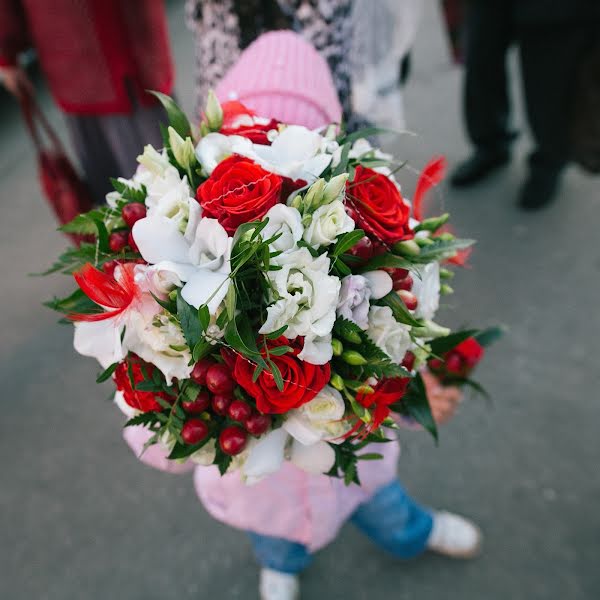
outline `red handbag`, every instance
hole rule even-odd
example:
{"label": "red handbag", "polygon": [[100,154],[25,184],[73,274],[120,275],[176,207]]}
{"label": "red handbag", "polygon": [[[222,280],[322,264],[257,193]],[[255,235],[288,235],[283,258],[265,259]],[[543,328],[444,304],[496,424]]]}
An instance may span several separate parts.
{"label": "red handbag", "polygon": [[[24,94],[20,100],[21,109],[28,130],[37,151],[38,169],[38,174],[43,193],[51,206],[58,220],[62,224],[69,222],[80,213],[90,211],[93,207],[93,201],[85,183],[80,177],[66,154],[58,136],[41,110],[35,99],[29,94]],[[42,140],[41,130],[45,133],[49,143],[46,147]],[[69,236],[77,244],[80,240],[80,236]]]}

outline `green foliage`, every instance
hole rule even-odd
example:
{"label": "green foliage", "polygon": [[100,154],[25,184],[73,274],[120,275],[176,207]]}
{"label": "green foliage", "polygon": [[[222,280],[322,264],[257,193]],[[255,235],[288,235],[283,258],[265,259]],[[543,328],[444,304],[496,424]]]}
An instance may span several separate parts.
{"label": "green foliage", "polygon": [[405,414],[411,417],[432,435],[437,443],[438,439],[437,426],[432,415],[424,383],[421,375],[417,373],[411,380],[406,393],[401,400],[399,407],[393,408],[399,412]]}
{"label": "green foliage", "polygon": [[182,330],[185,339],[190,349],[194,349],[199,342],[203,340],[203,331],[197,310],[186,302],[179,291],[177,295],[176,306],[177,304],[177,314]]}
{"label": "green foliage", "polygon": [[457,239],[447,240],[439,238],[430,238],[433,243],[425,246],[420,249],[420,253],[416,256],[410,258],[413,263],[424,264],[432,262],[441,262],[455,256],[458,251],[468,248],[474,244],[476,240],[466,239]]}
{"label": "green foliage", "polygon": [[500,326],[491,327],[481,331],[474,335],[475,338],[482,347],[487,347],[494,343],[501,338],[505,334],[506,330],[505,328]]}
{"label": "green foliage", "polygon": [[161,102],[167,114],[168,123],[181,137],[185,138],[191,134],[191,127],[187,117],[185,114],[172,98],[162,93],[155,91],[148,91],[152,94]]}
{"label": "green foliage", "polygon": [[55,298],[52,300],[44,303],[45,306],[55,311],[65,314],[77,313],[82,314],[93,314],[98,312],[98,306],[91,300],[79,289],[78,289],[65,298]]}
{"label": "green foliage", "polygon": [[455,332],[447,336],[441,337],[433,340],[429,343],[432,353],[438,356],[441,356],[459,345],[460,343],[469,338],[477,335],[477,330],[466,330]]}
{"label": "green foliage", "polygon": [[96,383],[101,383],[109,379],[112,375],[120,363],[116,362],[114,363],[113,363],[97,376]]}
{"label": "green foliage", "polygon": [[359,273],[371,271],[384,268],[401,268],[409,270],[414,270],[415,268],[414,264],[405,258],[391,253],[385,253],[374,257],[362,267],[356,269]]}
{"label": "green foliage", "polygon": [[388,294],[376,302],[377,304],[390,307],[396,321],[414,327],[419,327],[423,324],[418,320],[414,318],[398,295],[393,291]]}

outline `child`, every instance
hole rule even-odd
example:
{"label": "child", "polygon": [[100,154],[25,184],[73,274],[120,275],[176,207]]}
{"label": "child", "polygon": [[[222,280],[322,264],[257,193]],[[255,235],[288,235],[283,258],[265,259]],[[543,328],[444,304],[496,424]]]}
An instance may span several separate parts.
{"label": "child", "polygon": [[[219,520],[248,532],[256,555],[261,566],[260,593],[264,600],[292,600],[299,595],[298,574],[310,564],[313,553],[333,540],[343,524],[349,519],[382,548],[401,558],[414,557],[429,549],[456,558],[473,557],[479,548],[481,536],[476,526],[461,517],[444,512],[433,512],[420,506],[408,496],[396,478],[396,464],[400,450],[397,441],[369,449],[383,454],[383,460],[361,461],[359,469],[360,485],[346,486],[343,481],[323,475],[312,475],[287,462],[281,470],[253,485],[245,485],[237,471],[221,476],[215,466],[196,468],[194,477],[198,495],[209,513]],[[264,35],[246,50],[218,87],[217,94],[221,100],[237,99],[261,115],[313,128],[340,121],[341,109],[327,65],[314,49],[292,32],[273,32]],[[185,472],[193,467],[168,461],[160,447],[154,445],[142,453],[143,444],[150,437],[146,429],[132,427],[125,430],[126,441],[143,462],[169,472]],[[448,420],[462,396],[457,388],[442,388],[434,376],[424,371],[423,375],[434,416],[438,422]]]}

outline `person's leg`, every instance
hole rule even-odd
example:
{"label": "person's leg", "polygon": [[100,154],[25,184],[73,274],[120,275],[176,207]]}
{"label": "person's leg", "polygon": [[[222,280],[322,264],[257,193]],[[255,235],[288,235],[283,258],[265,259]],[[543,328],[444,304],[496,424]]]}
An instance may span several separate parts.
{"label": "person's leg", "polygon": [[261,535],[254,532],[248,532],[254,553],[261,567],[284,573],[295,575],[299,573],[309,566],[312,560],[312,556],[305,545],[282,538]]}
{"label": "person's leg", "polygon": [[249,536],[256,557],[261,567],[259,589],[261,600],[295,600],[299,595],[299,585],[298,574],[308,566],[312,560],[312,556],[305,545],[285,539],[262,535],[252,532],[247,532]]}
{"label": "person's leg", "polygon": [[569,159],[568,127],[577,67],[589,38],[582,24],[519,28],[518,37],[527,115],[536,146],[530,157],[530,173],[520,199],[523,208],[538,208],[550,201],[556,193],[562,172]]}
{"label": "person's leg", "polygon": [[512,0],[473,0],[468,7],[466,21],[466,57],[463,105],[467,133],[475,149],[474,154],[457,168],[452,178],[453,185],[467,185],[475,182],[484,177],[494,169],[508,161],[510,143],[514,136],[510,129],[510,103],[506,64],[507,52],[513,38],[512,9]]}
{"label": "person's leg", "polygon": [[405,491],[399,482],[395,481],[383,487],[367,502],[361,505],[351,517],[351,521],[378,545],[389,552],[400,558],[410,558],[420,554],[427,549],[427,543],[433,527],[433,513],[416,503]]}

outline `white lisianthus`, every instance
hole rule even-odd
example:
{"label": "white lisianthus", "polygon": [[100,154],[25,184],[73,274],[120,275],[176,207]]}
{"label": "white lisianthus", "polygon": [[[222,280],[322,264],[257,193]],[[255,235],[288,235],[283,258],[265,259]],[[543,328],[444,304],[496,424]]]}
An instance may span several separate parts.
{"label": "white lisianthus", "polygon": [[250,144],[250,147],[235,142],[234,153],[250,158],[267,170],[295,180],[302,179],[310,183],[316,180],[319,176],[330,164],[332,156],[323,150],[325,146],[323,136],[300,125],[290,125],[280,132],[271,145]]}
{"label": "white lisianthus", "polygon": [[369,312],[367,333],[370,339],[396,363],[401,363],[412,342],[408,327],[396,321],[390,307],[372,306]]}
{"label": "white lisianthus", "polygon": [[346,212],[343,202],[339,200],[334,200],[333,202],[319,207],[311,216],[311,220],[309,226],[305,229],[303,238],[309,244],[314,247],[323,246],[328,246],[334,243],[339,235],[355,230],[355,224],[353,220]]}
{"label": "white lisianthus", "polygon": [[216,445],[214,439],[210,439],[207,443],[198,450],[192,454],[190,456],[191,461],[198,465],[205,466],[209,466],[214,462],[216,454]]}
{"label": "white lisianthus", "polygon": [[322,440],[340,443],[343,436],[351,427],[348,421],[343,420],[345,412],[345,403],[340,393],[327,384],[314,399],[289,413],[283,426],[286,431],[299,442],[305,445],[310,445]]}
{"label": "white lisianthus", "polygon": [[362,274],[367,281],[371,292],[371,298],[377,300],[382,298],[392,291],[393,287],[393,282],[391,276],[386,272],[382,270],[373,270]]}
{"label": "white lisianthus", "polygon": [[245,156],[250,156],[253,152],[253,145],[250,140],[241,136],[228,136],[218,133],[209,133],[200,140],[195,149],[196,157],[206,173],[210,175],[219,163],[235,153]]}
{"label": "white lisianthus", "polygon": [[439,307],[440,297],[440,286],[439,263],[433,262],[419,268],[413,279],[412,293],[417,297],[418,305],[415,311],[415,317],[428,320],[432,320]]}
{"label": "white lisianthus", "polygon": [[258,332],[262,334],[270,333],[287,325],[286,337],[293,339],[298,336],[321,337],[328,335],[331,331],[335,322],[337,301],[341,282],[337,277],[329,275],[330,260],[325,253],[315,259],[305,247],[277,256],[273,262],[282,269],[267,273],[274,287],[272,292],[275,302],[267,308],[267,320]]}
{"label": "white lisianthus", "polygon": [[301,216],[298,210],[287,206],[283,204],[277,204],[269,210],[265,216],[268,222],[260,234],[265,241],[279,234],[279,238],[270,245],[271,251],[285,252],[296,248],[297,243],[302,237],[304,231],[301,220]]}
{"label": "white lisianthus", "polygon": [[184,236],[173,221],[163,216],[143,218],[135,223],[132,230],[134,239],[143,258],[160,271],[172,271],[184,284],[181,294],[186,301],[197,309],[206,302],[211,314],[215,314],[219,306],[225,297],[230,283],[229,276],[231,269],[230,259],[232,240],[216,219],[201,218],[195,228],[189,223]]}
{"label": "white lisianthus", "polygon": [[282,428],[278,428],[267,433],[256,441],[251,441],[244,453],[246,460],[242,459],[241,472],[243,479],[249,484],[256,483],[266,476],[279,470],[283,463],[285,455],[285,447],[289,439],[287,432]]}
{"label": "white lisianthus", "polygon": [[179,325],[171,319],[168,315],[163,313],[155,316],[149,320],[140,313],[135,313],[130,320],[129,326],[126,332],[125,342],[129,350],[135,353],[147,362],[154,364],[165,376],[166,381],[169,386],[173,378],[180,379],[187,379],[192,371],[189,363],[191,359],[191,354]]}
{"label": "white lisianthus", "polygon": [[305,362],[316,365],[323,365],[329,362],[333,358],[332,337],[331,333],[324,336],[314,336],[310,335],[304,337],[304,343],[302,351],[298,354],[298,358]]}
{"label": "white lisianthus", "polygon": [[366,330],[368,326],[368,314],[369,314],[371,291],[367,279],[361,275],[348,275],[342,279],[340,292],[337,307],[337,315],[354,322],[362,329]]}

